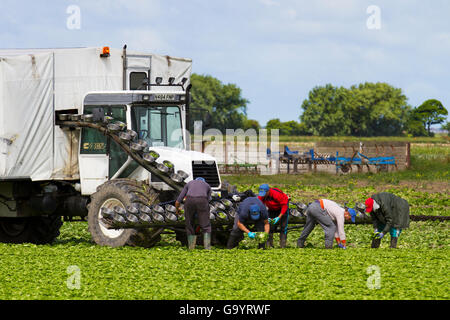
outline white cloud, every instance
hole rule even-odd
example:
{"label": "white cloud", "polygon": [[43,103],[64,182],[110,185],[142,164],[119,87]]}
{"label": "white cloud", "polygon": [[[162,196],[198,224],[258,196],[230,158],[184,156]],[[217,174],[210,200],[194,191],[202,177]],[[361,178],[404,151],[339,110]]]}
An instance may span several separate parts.
{"label": "white cloud", "polygon": [[[84,14],[88,14],[103,19],[120,19],[125,15],[131,14],[137,19],[148,19],[156,17],[162,13],[161,0],[116,0],[112,1],[108,0],[97,0],[93,1],[89,0],[82,0],[77,3]],[[136,20],[127,22],[132,23],[140,22]]]}
{"label": "white cloud", "polygon": [[297,12],[296,10],[291,8],[292,9],[288,9],[283,11],[287,18],[292,19],[296,19],[297,17]]}
{"label": "white cloud", "polygon": [[161,33],[156,30],[149,28],[147,29],[131,27],[127,27],[125,28],[121,28],[118,32],[115,38],[122,39],[127,44],[128,48],[134,50],[154,53],[171,55],[174,50],[173,46],[167,41]]}
{"label": "white cloud", "polygon": [[[273,104],[277,105],[277,116],[283,120],[296,119],[300,113],[299,106],[312,87],[328,83],[347,86],[365,81],[384,81],[405,89],[406,94],[414,101],[423,101],[430,96],[438,96],[447,108],[450,103],[450,93],[446,87],[450,62],[450,24],[447,16],[450,11],[450,2],[446,0],[423,1],[419,0],[313,0],[269,0],[243,1],[236,5],[236,0],[207,1],[203,0],[136,0],[98,1],[78,0],[35,2],[21,3],[10,0],[1,0],[0,5],[0,39],[3,47],[31,47],[88,46],[108,44],[113,47],[120,47],[127,42],[129,49],[194,58],[193,72],[212,74],[225,82],[233,82],[242,88],[244,97],[252,101],[248,113],[263,123],[273,117]],[[69,31],[66,27],[66,7],[71,4],[80,5],[82,22],[80,31]],[[367,30],[367,7],[373,4],[381,8],[381,30]]]}
{"label": "white cloud", "polygon": [[280,3],[276,2],[278,1],[272,0],[259,0],[259,2],[266,6],[271,7],[276,6],[280,6]]}

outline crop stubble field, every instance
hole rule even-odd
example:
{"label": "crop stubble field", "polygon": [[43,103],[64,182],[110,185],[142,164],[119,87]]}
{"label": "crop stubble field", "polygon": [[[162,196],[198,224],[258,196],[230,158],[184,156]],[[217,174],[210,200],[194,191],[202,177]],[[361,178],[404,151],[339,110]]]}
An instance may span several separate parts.
{"label": "crop stubble field", "polygon": [[[241,243],[237,249],[229,250],[216,247],[208,252],[199,248],[190,253],[171,235],[164,235],[163,240],[155,247],[150,249],[129,247],[117,248],[101,247],[92,242],[85,222],[65,223],[55,244],[39,246],[30,244],[17,245],[0,244],[0,299],[259,299],[267,300],[340,299],[450,299],[449,272],[450,236],[448,222],[431,222],[411,222],[411,226],[400,235],[398,249],[388,249],[389,237],[384,238],[380,249],[369,249],[372,227],[368,225],[346,225],[348,249],[324,250],[323,230],[318,226],[309,237],[306,249],[296,249],[296,242],[301,229],[288,233],[288,248],[280,249],[275,235],[275,249],[257,250],[255,244]],[[307,202],[324,196],[340,203],[362,201],[374,192],[389,191],[407,199],[411,206],[411,214],[450,215],[448,146],[432,148],[418,147],[412,152],[413,169],[399,173],[334,176],[324,174],[293,176],[235,176],[223,177],[243,190],[256,190],[259,183],[265,182],[281,188],[295,200]],[[78,277],[77,287],[73,287],[74,276]],[[79,273],[73,274],[73,265]]]}

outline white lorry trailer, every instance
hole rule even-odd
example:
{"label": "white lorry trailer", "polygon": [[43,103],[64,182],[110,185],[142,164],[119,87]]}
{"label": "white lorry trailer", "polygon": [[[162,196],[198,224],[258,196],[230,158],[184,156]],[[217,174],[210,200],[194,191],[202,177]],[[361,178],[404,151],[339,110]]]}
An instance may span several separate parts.
{"label": "white lorry trailer", "polygon": [[[125,46],[122,50],[104,47],[58,49],[36,49],[0,50],[0,242],[19,242],[50,243],[58,236],[62,220],[70,220],[74,217],[86,217],[93,240],[100,245],[121,246],[125,244],[151,246],[158,238],[153,229],[110,229],[102,221],[101,209],[125,208],[137,202],[147,205],[173,199],[184,183],[202,175],[215,191],[220,189],[221,181],[215,159],[208,155],[189,150],[189,139],[186,132],[189,114],[191,60],[138,52],[127,51]],[[150,151],[160,155],[154,163],[143,161],[144,153]],[[169,173],[157,169],[156,163],[169,165]],[[137,136],[118,138],[117,124],[122,132]],[[179,169],[183,179],[180,184],[180,176],[169,178],[170,169],[174,175]]]}

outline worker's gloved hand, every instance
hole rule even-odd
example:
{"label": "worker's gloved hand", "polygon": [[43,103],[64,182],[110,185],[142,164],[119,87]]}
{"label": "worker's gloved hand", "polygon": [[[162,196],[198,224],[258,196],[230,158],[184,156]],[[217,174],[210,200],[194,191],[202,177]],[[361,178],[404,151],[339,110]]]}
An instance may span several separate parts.
{"label": "worker's gloved hand", "polygon": [[252,232],[250,232],[247,234],[250,239],[254,239],[256,237],[256,233]]}
{"label": "worker's gloved hand", "polygon": [[268,219],[269,224],[272,224],[272,220],[273,219],[269,218]]}
{"label": "worker's gloved hand", "polygon": [[376,239],[382,239],[384,236],[385,235],[381,232],[375,232],[374,237]]}
{"label": "worker's gloved hand", "polygon": [[339,248],[346,249],[346,246],[344,244],[340,243],[338,245]]}
{"label": "worker's gloved hand", "polygon": [[277,217],[273,219],[272,220],[272,224],[274,225],[278,223],[280,219],[281,218]]}

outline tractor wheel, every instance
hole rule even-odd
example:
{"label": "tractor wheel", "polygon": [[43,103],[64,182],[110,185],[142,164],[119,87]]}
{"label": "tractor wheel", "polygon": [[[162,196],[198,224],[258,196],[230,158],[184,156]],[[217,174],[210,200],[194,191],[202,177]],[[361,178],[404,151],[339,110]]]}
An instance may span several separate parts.
{"label": "tractor wheel", "polygon": [[60,234],[60,228],[63,223],[60,216],[41,216],[37,217],[17,218],[0,218],[0,242],[13,243],[21,243],[48,244],[53,242]]}
{"label": "tractor wheel", "polygon": [[388,172],[389,170],[389,166],[386,164],[382,164],[378,166],[377,167],[377,173],[384,172]]}
{"label": "tractor wheel", "polygon": [[342,164],[340,168],[342,173],[347,174],[352,172],[352,168],[351,164],[344,164],[343,166]]}
{"label": "tractor wheel", "polygon": [[117,182],[109,181],[99,187],[96,192],[91,197],[91,201],[89,205],[88,220],[88,228],[95,243],[104,246],[118,247],[123,245],[150,247],[154,246],[160,239],[159,234],[154,236],[152,231],[145,229],[141,230],[129,229],[107,229],[106,225],[101,221],[101,208],[106,207],[112,209],[116,206],[125,208],[133,203],[138,203],[150,205],[158,201],[158,194],[148,185],[144,188],[138,185],[132,180],[119,179]]}

